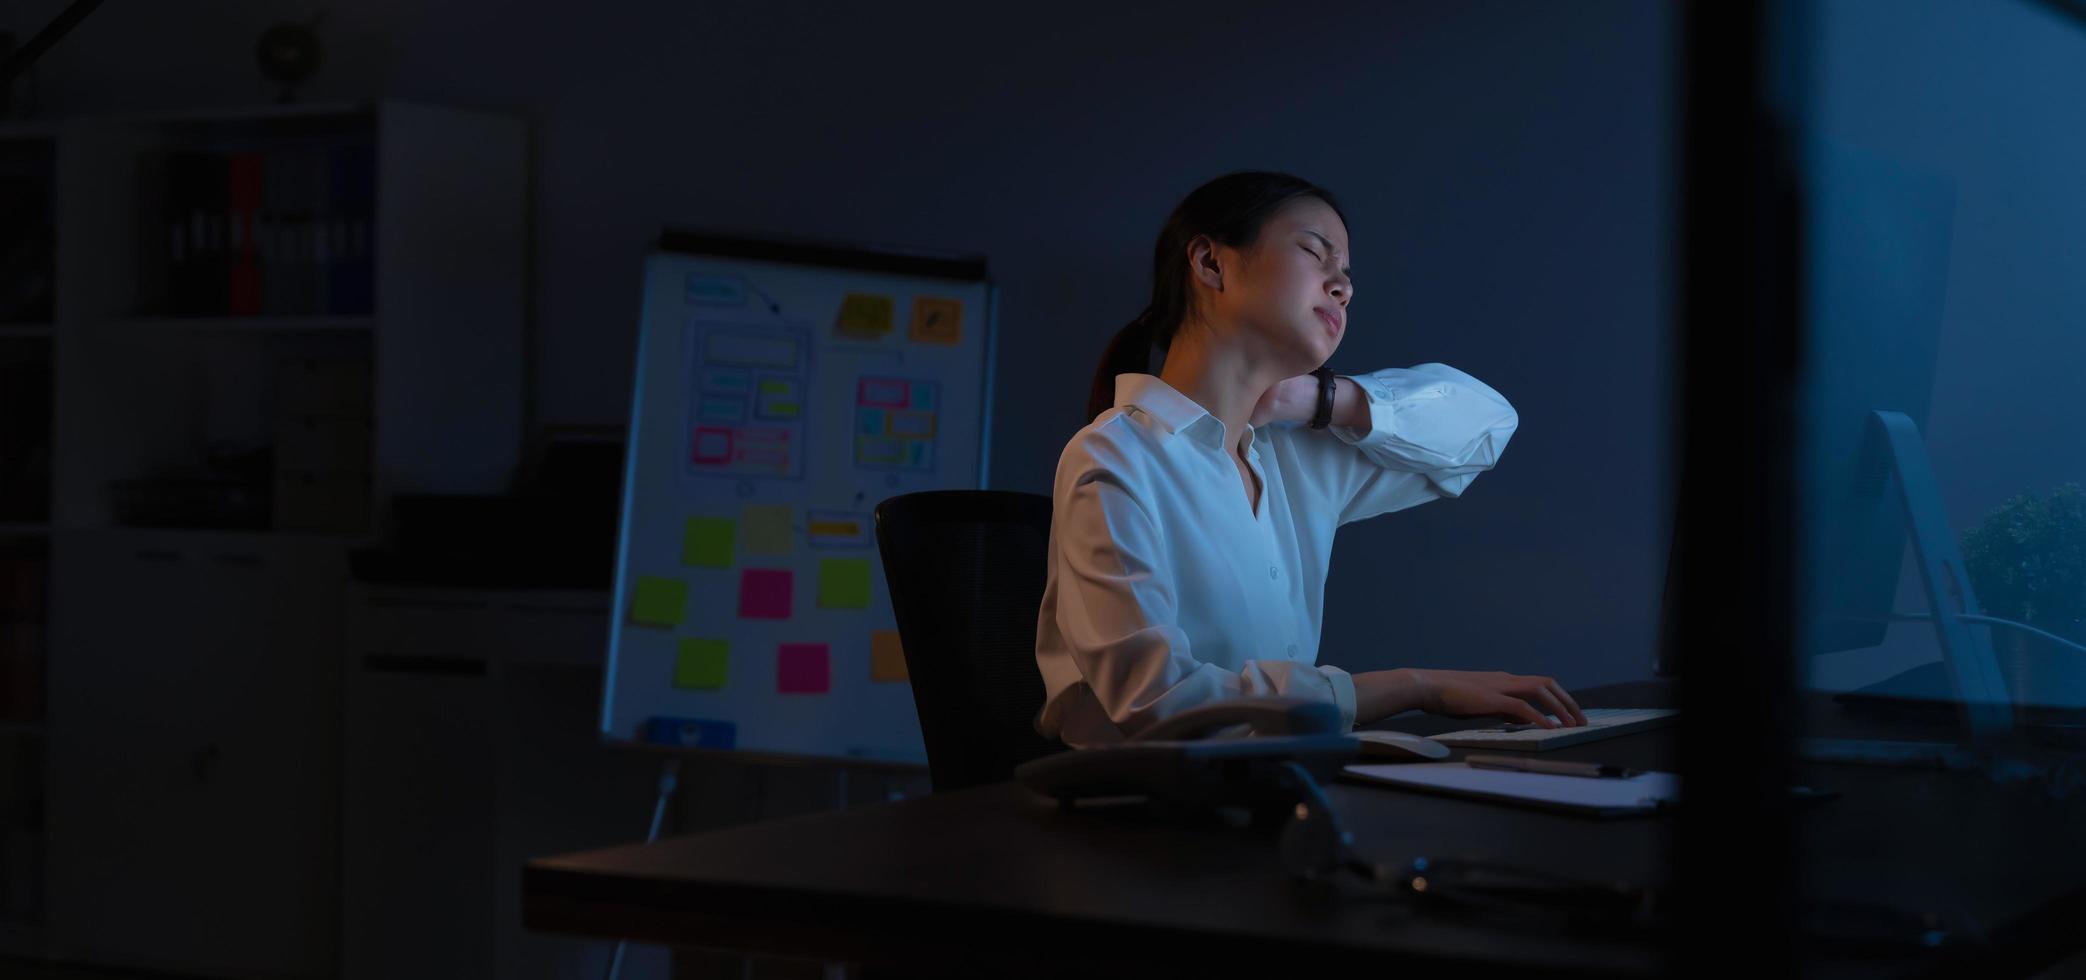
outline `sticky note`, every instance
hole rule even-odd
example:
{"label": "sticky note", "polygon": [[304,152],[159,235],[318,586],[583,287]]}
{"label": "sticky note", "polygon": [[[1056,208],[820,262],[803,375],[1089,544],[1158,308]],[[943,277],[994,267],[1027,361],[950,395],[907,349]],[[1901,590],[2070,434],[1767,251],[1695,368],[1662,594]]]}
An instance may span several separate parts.
{"label": "sticky note", "polygon": [[684,581],[659,577],[639,576],[635,584],[630,619],[635,624],[670,628],[684,621],[688,595],[688,584]]}
{"label": "sticky note", "polygon": [[751,619],[787,619],[791,616],[793,572],[789,570],[746,569],[742,573],[739,604],[739,617]]}
{"label": "sticky note", "polygon": [[892,331],[894,316],[894,301],[888,296],[868,294],[849,294],[844,297],[835,324],[835,332],[851,338],[875,340]]}
{"label": "sticky note", "polygon": [[690,517],[685,520],[680,562],[685,566],[708,567],[730,567],[733,563],[734,522],[730,518]]}
{"label": "sticky note", "polygon": [[867,608],[870,604],[871,571],[868,559],[821,559],[818,604],[821,608]]}
{"label": "sticky note", "polygon": [[872,682],[910,682],[899,632],[895,630],[877,630],[872,632],[871,678]]}
{"label": "sticky note", "polygon": [[962,331],[962,302],[956,299],[928,297],[915,297],[908,338],[913,342],[952,345],[960,343]]}
{"label": "sticky note", "polygon": [[748,554],[765,555],[786,555],[793,552],[795,539],[792,524],[792,508],[788,505],[747,504],[742,508],[741,521],[745,536],[745,549]]}
{"label": "sticky note", "polygon": [[830,689],[830,669],[828,644],[781,644],[778,648],[778,692],[783,693],[827,693]]}
{"label": "sticky note", "polygon": [[695,638],[682,638],[677,641],[677,652],[672,684],[675,688],[716,690],[725,687],[727,677],[728,641],[721,639]]}

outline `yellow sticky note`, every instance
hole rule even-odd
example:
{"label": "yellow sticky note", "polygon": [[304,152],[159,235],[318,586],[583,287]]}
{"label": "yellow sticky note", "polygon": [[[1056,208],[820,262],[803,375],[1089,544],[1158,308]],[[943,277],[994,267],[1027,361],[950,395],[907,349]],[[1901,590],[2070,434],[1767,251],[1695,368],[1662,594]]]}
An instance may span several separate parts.
{"label": "yellow sticky note", "polygon": [[821,559],[817,604],[822,608],[841,608],[864,609],[870,605],[871,570],[867,559]]}
{"label": "yellow sticky note", "polygon": [[878,630],[872,632],[871,681],[876,682],[909,682],[909,677],[899,632],[895,630]]}
{"label": "yellow sticky note", "polygon": [[912,342],[951,345],[960,343],[962,332],[963,305],[960,300],[934,297],[915,297],[909,334]]}
{"label": "yellow sticky note", "polygon": [[727,683],[728,641],[721,639],[697,638],[682,638],[677,641],[677,654],[672,686],[683,689],[721,690]]}
{"label": "yellow sticky note", "polygon": [[685,520],[681,557],[683,566],[714,567],[730,567],[733,563],[734,522],[728,518],[690,517]]}
{"label": "yellow sticky note", "polygon": [[875,340],[890,332],[893,326],[895,304],[889,296],[866,294],[849,294],[844,297],[835,324],[835,333],[854,338]]}
{"label": "yellow sticky note", "polygon": [[771,555],[784,555],[792,553],[794,546],[794,532],[792,526],[792,508],[788,505],[749,504],[743,507],[741,521],[744,531],[745,549],[748,554]]}
{"label": "yellow sticky note", "polygon": [[684,621],[688,595],[688,584],[684,581],[659,577],[639,576],[635,583],[630,619],[635,624],[672,628]]}

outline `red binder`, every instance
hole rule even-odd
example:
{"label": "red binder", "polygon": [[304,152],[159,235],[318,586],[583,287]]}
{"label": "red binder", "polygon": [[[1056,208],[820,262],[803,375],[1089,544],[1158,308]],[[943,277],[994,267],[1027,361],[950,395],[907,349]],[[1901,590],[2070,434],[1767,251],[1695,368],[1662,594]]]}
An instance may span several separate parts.
{"label": "red binder", "polygon": [[258,315],[262,308],[261,269],[256,234],[259,229],[262,198],[262,155],[258,153],[236,153],[229,156],[228,208],[230,226],[228,230],[228,312],[233,315]]}

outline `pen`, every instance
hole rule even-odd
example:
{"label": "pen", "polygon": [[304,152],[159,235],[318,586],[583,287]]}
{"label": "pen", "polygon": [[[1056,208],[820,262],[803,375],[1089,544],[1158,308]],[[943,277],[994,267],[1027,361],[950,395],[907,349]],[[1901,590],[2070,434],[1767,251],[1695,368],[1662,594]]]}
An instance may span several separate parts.
{"label": "pen", "polygon": [[1470,755],[1463,760],[1470,767],[1520,771],[1559,775],[1601,778],[1628,778],[1639,775],[1640,771],[1607,764],[1528,759],[1493,755]]}

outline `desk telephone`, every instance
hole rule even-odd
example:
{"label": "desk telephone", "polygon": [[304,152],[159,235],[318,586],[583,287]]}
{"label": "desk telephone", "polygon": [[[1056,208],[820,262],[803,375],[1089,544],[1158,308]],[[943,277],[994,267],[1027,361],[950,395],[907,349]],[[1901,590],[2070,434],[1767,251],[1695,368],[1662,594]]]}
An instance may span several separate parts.
{"label": "desk telephone", "polygon": [[[1298,775],[1328,779],[1361,755],[1361,741],[1344,733],[1340,710],[1330,703],[1283,697],[1234,698],[1190,709],[1160,722],[1121,743],[1062,752],[1031,761],[1015,769],[1016,780],[1068,807],[1084,799],[1146,797],[1157,809],[1196,814],[1222,806],[1245,806],[1257,825],[1267,825],[1287,817],[1299,798]],[[1250,728],[1252,737],[1241,737],[1240,728]]]}

